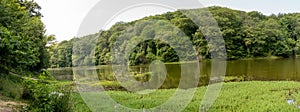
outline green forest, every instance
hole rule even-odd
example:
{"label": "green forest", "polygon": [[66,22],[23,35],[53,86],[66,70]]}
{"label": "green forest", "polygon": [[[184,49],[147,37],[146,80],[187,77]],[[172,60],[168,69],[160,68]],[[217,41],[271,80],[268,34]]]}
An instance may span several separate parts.
{"label": "green forest", "polygon": [[[51,52],[50,67],[69,67],[81,65],[104,65],[112,63],[112,50],[118,38],[125,38],[132,37],[137,39],[141,37],[154,37],[168,38],[171,34],[173,37],[182,36],[182,31],[191,41],[196,50],[196,54],[192,53],[179,61],[188,61],[189,58],[197,56],[200,60],[209,59],[211,58],[211,51],[212,49],[198,26],[180,10],[173,12],[169,12],[159,15],[151,16],[138,20],[130,22],[119,22],[114,25],[108,30],[102,30],[98,33],[79,38],[74,38],[69,41],[64,41],[53,46]],[[223,7],[214,6],[206,9],[208,9],[217,22],[225,42],[227,59],[231,60],[249,58],[272,57],[272,56],[285,58],[296,57],[299,52],[300,40],[299,41],[300,25],[300,13],[278,14],[273,14],[268,16],[256,11],[247,12]],[[178,62],[179,58],[174,48],[181,47],[180,49],[188,49],[183,46],[172,46],[158,39],[152,39],[154,38],[141,42],[131,51],[129,58],[129,64],[134,65],[147,64],[154,60],[160,60],[164,62]],[[202,9],[189,9],[193,13],[200,13]],[[117,44],[121,46],[131,46],[125,41]]]}
{"label": "green forest", "polygon": [[[119,22],[115,24],[108,30],[101,30],[97,33],[64,41],[58,43],[54,35],[46,35],[46,26],[42,21],[43,16],[41,12],[42,7],[32,0],[0,0],[0,107],[0,111],[45,112],[90,112],[99,103],[88,106],[78,88],[75,81],[76,77],[71,68],[55,69],[62,67],[92,66],[99,65],[120,64],[123,59],[128,60],[127,64],[134,66],[148,64],[157,59],[176,68],[169,69],[167,76],[174,76],[174,80],[169,80],[176,83],[181,77],[176,77],[176,72],[180,73],[179,65],[168,63],[185,61],[208,60],[225,56],[229,60],[241,61],[238,59],[271,57],[282,58],[289,58],[293,60],[281,60],[277,63],[268,60],[253,64],[236,62],[240,68],[236,67],[227,71],[231,72],[245,70],[248,72],[237,72],[241,76],[225,76],[224,85],[217,99],[210,109],[214,112],[233,111],[299,111],[300,102],[299,87],[300,83],[293,79],[288,78],[285,73],[291,74],[293,78],[297,79],[298,71],[298,61],[291,58],[296,58],[300,52],[300,13],[294,13],[265,15],[257,11],[246,12],[218,6],[214,6],[203,9],[188,9],[151,16],[130,22]],[[93,91],[89,91],[90,87],[104,86],[104,93],[110,96],[120,104],[132,108],[144,110],[160,105],[174,94],[175,88],[165,88],[159,89],[152,94],[137,94],[126,90],[115,79],[114,72],[108,72],[111,68],[104,70],[99,66],[98,71],[91,71],[101,77],[94,83],[88,79],[83,79],[91,83],[83,84],[87,91],[82,91],[91,95],[92,99],[96,98]],[[221,45],[223,41],[216,39],[216,44],[212,44],[210,39],[214,40],[215,33],[208,35],[202,31],[206,28],[200,27],[183,12],[188,12],[193,15],[209,14],[204,10],[209,10],[220,28],[207,28],[206,31],[218,32],[222,35],[225,43]],[[184,111],[196,111],[202,108],[207,111],[210,107],[200,107],[202,96],[206,93],[207,85],[197,87],[193,98]],[[264,81],[247,78],[246,75],[253,75],[258,68],[272,69],[264,66],[272,66],[285,69],[268,73],[262,69],[261,72],[272,78],[279,74],[285,79],[268,80]],[[139,71],[129,72],[136,80],[146,81],[150,78],[151,72],[141,72],[141,66],[137,66]],[[100,105],[106,107],[110,111],[123,111],[117,105],[111,105],[103,100]],[[62,80],[56,79],[55,75],[70,75],[69,79]],[[207,76],[201,76],[200,79],[209,81],[214,80]],[[226,54],[212,54],[226,50]],[[83,70],[87,78],[92,75]],[[118,53],[122,57],[114,57],[114,53]],[[164,111],[172,111],[175,107],[171,107]],[[201,67],[209,67],[210,63]],[[14,104],[5,104],[12,101]],[[100,80],[102,77],[108,80]],[[210,71],[210,68],[203,71]],[[214,24],[208,22],[204,24]],[[190,71],[185,71],[190,75]],[[262,65],[259,63],[268,63]]]}

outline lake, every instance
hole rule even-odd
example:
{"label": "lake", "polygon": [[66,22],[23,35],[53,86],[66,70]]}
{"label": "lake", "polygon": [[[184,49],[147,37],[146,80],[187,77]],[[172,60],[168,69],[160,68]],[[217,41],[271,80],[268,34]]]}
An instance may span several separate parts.
{"label": "lake", "polygon": [[[300,58],[294,59],[257,59],[241,60],[237,60],[227,61],[226,72],[226,76],[232,76],[243,77],[243,80],[250,81],[254,80],[257,81],[300,81],[300,69],[298,69],[300,65]],[[165,64],[166,72],[167,70],[166,78],[160,88],[177,88],[181,78],[181,64]],[[92,69],[85,70],[84,75],[89,78],[89,74],[97,74],[97,80],[108,81],[115,81],[116,79],[113,72],[112,67],[108,66],[99,66],[95,67],[89,67]],[[201,61],[199,67],[200,73],[199,86],[208,84],[209,80],[209,77],[211,73],[212,65],[211,61]],[[53,75],[56,79],[61,80],[73,80],[73,72],[72,68],[52,68],[48,69],[51,75]],[[130,73],[135,75],[142,74],[147,74],[149,71],[149,65],[142,65],[140,66],[134,66],[130,67]],[[187,65],[192,63],[185,63],[182,65]],[[145,79],[148,80],[150,79]]]}

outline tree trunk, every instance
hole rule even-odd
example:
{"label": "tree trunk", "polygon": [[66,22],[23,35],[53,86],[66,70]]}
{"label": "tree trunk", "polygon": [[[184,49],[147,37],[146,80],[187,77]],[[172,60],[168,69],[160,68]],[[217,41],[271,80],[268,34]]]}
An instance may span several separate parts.
{"label": "tree trunk", "polygon": [[296,54],[295,48],[292,52],[292,58],[296,58],[297,56],[297,52]]}

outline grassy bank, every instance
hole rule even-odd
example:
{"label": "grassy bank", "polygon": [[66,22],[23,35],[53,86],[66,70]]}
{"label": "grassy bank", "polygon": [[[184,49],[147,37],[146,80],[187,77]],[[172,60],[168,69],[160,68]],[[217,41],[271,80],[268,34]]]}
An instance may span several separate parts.
{"label": "grassy bank", "polygon": [[[300,90],[300,82],[286,81],[268,81],[264,82],[258,81],[249,81],[243,82],[243,77],[226,77],[224,81],[228,82],[223,84],[222,89],[217,99],[209,110],[211,112],[221,112],[244,111],[248,112],[257,111],[261,112],[268,111],[276,112],[289,111],[287,112],[296,111],[300,111],[297,107],[300,106],[300,94],[298,93]],[[31,99],[24,101],[28,104],[33,104],[29,102],[37,101],[46,103],[32,108],[37,110],[46,105],[52,106],[64,104],[69,107],[65,107],[70,111],[81,112],[89,112],[90,110],[81,97],[81,95],[75,91],[70,92],[70,96],[59,89],[54,89],[57,87],[75,87],[74,82],[67,81],[53,83],[57,86],[51,86],[47,83],[35,83],[30,90],[39,90],[32,93],[36,100]],[[139,109],[143,108],[152,108],[160,105],[168,100],[174,93],[177,89],[161,89],[149,94],[142,95],[124,91],[108,91],[112,89],[106,88],[109,90],[101,94],[106,94],[108,95],[121,105],[131,108]],[[12,80],[14,78],[9,76],[9,80],[1,79],[0,94],[7,96],[17,101],[22,100],[25,92],[16,87],[23,85],[20,83],[15,83],[16,79]],[[112,105],[106,102],[106,100],[99,100],[97,93],[91,92],[86,92],[82,94],[85,96],[85,101],[89,101],[90,107],[95,108],[101,106],[109,110],[100,110],[103,111],[122,111],[122,108],[115,108],[116,105]],[[192,100],[183,112],[199,111],[199,105],[201,104],[202,98],[206,91],[207,86],[197,88]],[[101,85],[109,87],[113,86],[118,88],[120,85],[114,82],[102,82]],[[65,97],[57,97],[49,96],[49,94],[53,94],[53,90],[59,93],[63,93]],[[40,97],[42,97],[46,96],[47,101],[39,101]],[[288,100],[293,101],[292,104],[288,104]],[[104,107],[112,107],[112,109],[106,108]],[[90,86],[99,86],[98,84]],[[49,101],[54,102],[49,104]],[[60,102],[65,101],[65,104]],[[49,110],[53,109],[51,106]],[[175,107],[168,107],[171,109]],[[66,99],[60,99],[62,98],[68,98]],[[238,82],[231,82],[236,81]]]}
{"label": "grassy bank", "polygon": [[[298,92],[300,89],[300,82],[258,82],[252,81],[254,82],[236,82],[224,83],[224,84],[218,98],[209,111],[214,112],[220,112],[227,111],[225,112],[238,111],[261,111],[259,112],[270,111],[276,112],[283,111],[300,111],[297,107],[300,103],[300,95]],[[161,103],[166,101],[170,97],[172,96],[176,89],[162,89],[164,90],[159,90],[154,93],[147,95],[140,95],[122,91],[109,91],[105,93],[109,95],[117,102],[128,107],[140,109],[144,106],[146,108],[151,108],[161,104]],[[186,107],[185,112],[198,111],[202,98],[205,93],[207,87],[199,87],[196,92],[190,104]],[[88,109],[81,99],[79,94],[76,93],[72,95],[72,98],[76,100],[75,110],[88,111]],[[89,98],[95,98],[97,94],[93,93],[83,93],[86,95],[90,96]],[[287,101],[288,99],[295,100],[295,104],[288,104]],[[96,102],[95,104],[91,103],[92,107],[97,107]],[[106,105],[106,102],[99,103],[105,105]],[[85,99],[90,100],[92,99]]]}

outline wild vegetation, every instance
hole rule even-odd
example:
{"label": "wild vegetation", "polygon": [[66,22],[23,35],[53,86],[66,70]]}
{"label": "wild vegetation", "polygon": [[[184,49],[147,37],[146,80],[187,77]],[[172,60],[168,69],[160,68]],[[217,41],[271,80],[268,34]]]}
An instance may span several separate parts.
{"label": "wild vegetation", "polygon": [[[65,111],[68,107],[69,101],[68,94],[64,94],[61,98],[54,94],[50,96],[50,94],[55,91],[59,92],[63,91],[58,87],[51,84],[53,83],[47,83],[41,79],[34,79],[28,77],[33,77],[37,78],[41,73],[41,76],[49,78],[49,74],[44,69],[48,68],[49,64],[50,56],[49,51],[52,43],[55,39],[54,35],[45,35],[45,27],[41,19],[42,15],[40,12],[41,7],[37,3],[32,1],[22,0],[0,0],[0,63],[0,98],[1,102],[3,99],[2,95],[8,97],[12,98],[14,100],[20,100],[26,103],[25,107],[19,109],[26,109],[23,111]],[[0,110],[1,112],[6,110]]]}
{"label": "wild vegetation", "polygon": [[[212,48],[209,44],[199,28],[191,19],[186,17],[181,11],[170,12],[159,15],[146,17],[142,19],[127,23],[121,22],[117,23],[108,30],[103,30],[98,33],[57,43],[54,42],[55,36],[45,34],[46,29],[41,20],[43,16],[40,12],[41,8],[36,2],[25,0],[0,0],[0,97],[0,101],[7,97],[12,100],[17,100],[25,103],[24,107],[18,108],[22,111],[29,111],[38,112],[42,111],[51,112],[59,111],[63,112],[74,111],[91,111],[81,98],[78,92],[74,88],[74,82],[68,82],[58,81],[53,78],[46,69],[50,67],[72,67],[82,65],[103,65],[112,63],[112,56],[111,52],[115,42],[120,46],[131,46],[137,44],[129,55],[129,65],[147,64],[154,60],[160,60],[166,63],[179,61],[179,57],[176,53],[175,49],[179,49],[190,52],[185,45],[185,40],[176,40],[171,38],[185,36],[190,40],[196,49],[196,53],[189,53],[183,57],[183,61],[193,60],[193,56],[202,59],[210,59],[212,54],[208,51],[216,51],[224,48]],[[299,38],[299,13],[283,14],[273,15],[267,16],[257,11],[247,12],[220,7],[209,7],[208,9],[217,21],[225,41],[227,55],[228,59],[250,58],[275,56],[282,57],[295,57],[299,52],[300,41]],[[244,81],[244,77],[226,77],[224,85],[218,99],[209,111],[298,111],[297,106],[300,106],[299,98],[299,82],[232,82],[235,81]],[[150,108],[158,105],[174,93],[175,89],[160,89],[153,95],[143,96],[125,91],[117,91],[112,87],[122,88],[117,82],[109,81],[105,81],[91,86],[103,85],[114,90],[105,92],[121,104],[133,108]],[[160,40],[152,39],[138,43],[129,43],[125,41],[116,41],[119,38],[126,38],[131,37],[136,40],[140,37],[159,37],[182,43],[176,46],[172,46]],[[207,87],[198,87],[192,101],[184,111],[194,111],[199,109],[199,105],[203,95]],[[149,74],[134,73],[134,78],[140,81],[148,78]],[[203,9],[192,9],[191,12],[197,13]],[[86,93],[93,97],[94,93]],[[288,105],[287,101],[294,101]],[[109,78],[115,78],[111,74]]]}
{"label": "wild vegetation", "polygon": [[[196,54],[187,55],[185,58],[196,55],[201,59],[210,59],[211,55],[210,51],[213,49],[222,49],[220,48],[212,48],[208,43],[206,39],[203,35],[199,27],[189,18],[180,11],[173,12],[169,12],[164,14],[146,17],[142,19],[127,23],[121,22],[117,23],[108,30],[103,30],[96,34],[80,38],[75,38],[69,41],[65,41],[57,45],[53,50],[54,54],[51,58],[51,62],[57,62],[50,64],[54,67],[69,67],[77,65],[71,65],[72,44],[79,44],[73,41],[85,40],[81,42],[95,44],[95,40],[97,40],[96,47],[90,49],[91,45],[79,46],[73,46],[73,50],[93,51],[95,52],[77,53],[73,53],[74,61],[82,60],[79,65],[91,64],[98,65],[104,65],[112,63],[112,49],[114,45],[118,44],[118,46],[130,46],[131,43],[124,41],[120,43],[116,43],[117,39],[132,37],[132,40],[142,37],[149,38],[150,37],[168,38],[168,36],[174,36],[173,40],[170,38],[171,41],[178,41],[179,40],[174,40],[176,36],[182,36],[181,32],[183,32],[185,36],[189,37],[196,49]],[[280,14],[267,16],[257,11],[246,12],[227,8],[214,6],[215,7],[209,7],[208,9],[216,20],[221,31],[225,42],[227,57],[229,59],[256,58],[261,57],[271,57],[273,56],[286,58],[291,57],[295,57],[299,52],[300,41],[299,40],[300,24],[299,13]],[[171,46],[161,40],[153,39],[149,39],[149,40],[138,43],[129,56],[129,65],[137,65],[149,63],[154,60],[160,60],[164,62],[176,62],[180,60],[174,49],[175,49],[181,46]],[[203,9],[186,10],[193,14],[200,13]],[[190,50],[185,47],[180,47],[184,50]],[[83,55],[90,55],[83,59]],[[69,59],[67,62],[64,58]]]}
{"label": "wild vegetation", "polygon": [[48,50],[47,44],[51,42],[54,38],[53,34],[49,36],[45,35],[45,27],[41,20],[42,15],[39,11],[41,8],[37,3],[29,1],[17,0],[1,0],[0,3],[0,52],[1,50],[0,57],[1,64],[0,67],[0,73],[8,74],[7,73],[12,70],[21,71],[38,71],[43,68],[47,68],[49,64],[48,62],[50,57]]}
{"label": "wild vegetation", "polygon": [[[269,111],[280,112],[284,111],[293,112],[299,111],[298,107],[300,104],[299,102],[300,98],[298,93],[299,89],[300,83],[296,82],[255,82],[257,81],[251,82],[232,82],[224,84],[218,98],[212,106],[207,112],[231,112],[242,111],[249,112],[253,111],[262,112]],[[136,109],[140,109],[144,108],[149,109],[157,106],[169,99],[174,93],[176,89],[162,89],[150,94],[145,95],[132,93],[124,91],[110,91],[106,92],[109,96],[121,105]],[[201,102],[204,94],[205,94],[207,87],[199,87],[196,91],[191,102],[189,104],[183,111],[186,112],[195,111],[199,111]],[[84,111],[91,111],[85,103],[79,102],[82,101],[79,94],[73,94],[72,98],[77,99],[78,102],[76,106]],[[98,101],[91,103],[90,101],[90,106],[94,109],[101,104],[105,106],[107,103],[105,102]],[[116,107],[109,105],[110,109],[106,111],[122,111],[121,107],[114,108]],[[85,94],[89,94],[91,99],[96,97],[97,93],[83,93]],[[288,100],[293,100],[294,102],[288,104]],[[174,107],[170,107],[171,111]],[[167,110],[161,110],[164,111],[169,111]]]}

